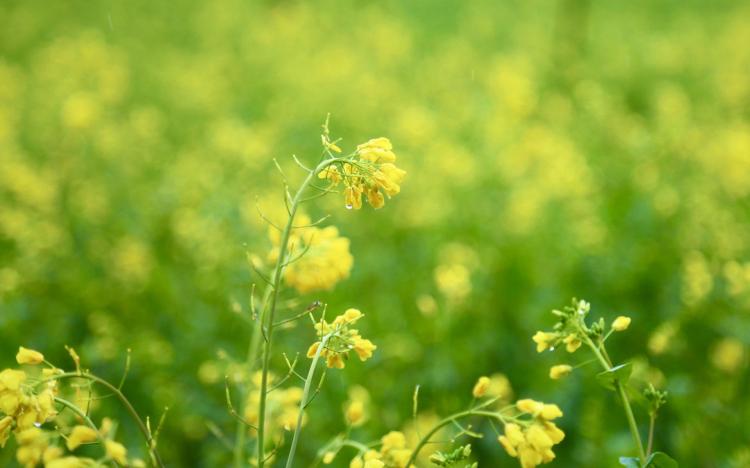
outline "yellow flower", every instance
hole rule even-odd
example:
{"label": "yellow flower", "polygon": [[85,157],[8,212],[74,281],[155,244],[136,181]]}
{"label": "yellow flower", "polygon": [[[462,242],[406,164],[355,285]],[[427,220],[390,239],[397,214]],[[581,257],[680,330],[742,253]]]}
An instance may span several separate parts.
{"label": "yellow flower", "polygon": [[121,444],[117,442],[110,440],[105,440],[105,447],[107,456],[114,460],[121,465],[127,465],[127,449]]}
{"label": "yellow flower", "polygon": [[556,335],[553,333],[539,331],[531,338],[537,345],[537,352],[541,353],[552,346],[552,344],[556,338]]}
{"label": "yellow flower", "polygon": [[74,427],[67,440],[67,446],[68,450],[72,451],[83,444],[90,443],[96,441],[98,437],[97,431],[87,426],[78,425]]}
{"label": "yellow flower", "polygon": [[474,398],[480,398],[486,394],[491,382],[488,376],[483,376],[478,379],[473,388],[472,393]]}
{"label": "yellow flower", "polygon": [[390,450],[397,449],[403,449],[406,445],[406,441],[405,437],[403,433],[398,431],[392,431],[382,437],[381,441],[382,441],[381,453],[386,452]]}
{"label": "yellow flower", "polygon": [[361,159],[375,163],[391,163],[396,160],[396,156],[391,149],[393,149],[392,144],[388,138],[382,137],[378,137],[370,140],[357,146],[357,151]]}
{"label": "yellow flower", "polygon": [[45,465],[52,461],[62,457],[64,453],[60,447],[55,446],[51,446],[44,450],[43,457],[43,461]]}
{"label": "yellow flower", "polygon": [[330,451],[325,453],[322,459],[322,463],[325,464],[331,464],[335,458],[336,454],[335,452],[330,452]]}
{"label": "yellow flower", "polygon": [[18,370],[8,369],[4,369],[0,374],[0,391],[3,390],[18,391],[22,383],[26,380],[26,376],[25,372]]}
{"label": "yellow flower", "polygon": [[[540,464],[549,462],[555,458],[552,447],[562,441],[565,434],[552,423],[536,419],[526,429],[515,423],[509,423],[505,425],[505,434],[498,437],[499,442],[511,457],[518,457],[522,467],[532,468]],[[522,404],[536,407],[535,403],[546,407],[541,403],[530,400]]]}
{"label": "yellow flower", "polygon": [[[300,215],[295,224],[300,227],[295,228],[290,235],[288,245],[288,254],[290,259],[294,259],[284,270],[284,282],[303,294],[320,290],[330,290],[340,281],[349,276],[353,263],[353,258],[349,250],[350,242],[347,238],[340,236],[337,228],[332,226],[321,228],[310,226],[311,222],[308,216]],[[268,234],[275,246],[269,254],[269,261],[274,262],[278,259],[280,239],[280,234],[272,227]]]}
{"label": "yellow flower", "polygon": [[383,468],[386,466],[385,465],[382,461],[373,459],[371,460],[367,460],[364,465],[364,468]]}
{"label": "yellow flower", "polygon": [[558,406],[554,404],[544,404],[542,409],[540,413],[541,418],[549,421],[563,416],[562,412]]}
{"label": "yellow flower", "polygon": [[0,421],[0,448],[4,447],[9,437],[13,420],[12,416],[4,416]]}
{"label": "yellow flower", "polygon": [[317,353],[318,349],[320,346],[321,342],[317,342],[313,343],[309,348],[307,352],[307,357],[309,358],[313,358]]}
{"label": "yellow flower", "polygon": [[23,364],[36,365],[41,363],[45,360],[43,354],[37,351],[20,346],[16,358],[18,364],[25,365]]}
{"label": "yellow flower", "polygon": [[341,354],[335,353],[330,353],[326,358],[326,363],[327,367],[332,368],[343,369],[345,366],[345,364]]}
{"label": "yellow flower", "polygon": [[347,422],[350,426],[355,427],[360,426],[365,420],[365,411],[364,402],[357,400],[351,402],[346,406],[345,413],[345,418]]}
{"label": "yellow flower", "polygon": [[347,208],[360,209],[362,206],[362,193],[363,191],[361,187],[354,185],[345,188],[344,192],[345,198],[345,203]]}
{"label": "yellow flower", "polygon": [[83,468],[87,467],[91,465],[91,460],[70,456],[69,457],[59,458],[51,461],[45,464],[45,468]]}
{"label": "yellow flower", "polygon": [[378,348],[370,340],[366,339],[356,338],[353,343],[353,349],[358,355],[361,361],[364,361],[373,356],[373,352]]}
{"label": "yellow flower", "polygon": [[390,197],[394,196],[400,192],[400,186],[405,176],[406,172],[395,165],[396,158],[391,142],[386,138],[382,137],[370,140],[358,146],[354,158],[346,162],[333,162],[318,174],[319,178],[329,180],[334,186],[343,181],[345,185],[344,194],[346,207],[350,209],[360,209],[362,205],[362,196],[366,195],[368,203],[376,209],[381,208],[385,203],[384,193]]}
{"label": "yellow flower", "polygon": [[566,345],[567,352],[572,353],[576,351],[582,344],[581,340],[575,334],[567,335],[563,341]]}
{"label": "yellow flower", "polygon": [[624,316],[619,316],[612,322],[612,329],[617,332],[626,330],[629,326],[631,322],[631,318]]}
{"label": "yellow flower", "polygon": [[364,464],[361,457],[358,456],[351,460],[349,467],[350,468],[364,468]]}
{"label": "yellow flower", "polygon": [[569,365],[562,364],[564,365],[557,365],[550,368],[549,375],[550,379],[556,380],[566,376],[572,372],[572,367]]}

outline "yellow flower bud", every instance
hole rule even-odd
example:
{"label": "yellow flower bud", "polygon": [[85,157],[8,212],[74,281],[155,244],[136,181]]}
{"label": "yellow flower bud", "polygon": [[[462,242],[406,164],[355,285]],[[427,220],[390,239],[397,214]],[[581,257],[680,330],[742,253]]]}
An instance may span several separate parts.
{"label": "yellow flower bud", "polygon": [[488,389],[491,382],[488,376],[483,376],[478,379],[473,388],[472,393],[475,398],[479,398],[483,397],[486,393]]}
{"label": "yellow flower bud", "polygon": [[615,331],[622,331],[626,330],[629,326],[631,322],[631,318],[624,316],[619,316],[612,322],[612,329]]}
{"label": "yellow flower bud", "polygon": [[499,443],[503,446],[506,451],[511,457],[515,457],[519,455],[518,454],[515,448],[511,443],[508,438],[507,436],[502,435],[498,437],[498,439]]}
{"label": "yellow flower bud", "polygon": [[556,380],[566,376],[572,372],[572,367],[569,365],[562,364],[564,365],[557,365],[550,368],[549,375],[550,379]]}
{"label": "yellow flower bud", "polygon": [[35,365],[42,363],[44,360],[43,354],[39,352],[32,349],[25,348],[21,346],[16,356],[17,363],[22,365],[26,364]]}
{"label": "yellow flower bud", "polygon": [[96,441],[98,437],[97,431],[87,426],[83,426],[79,425],[74,427],[67,440],[67,444],[68,450],[72,451],[83,444],[90,443]]}
{"label": "yellow flower bud", "polygon": [[539,331],[531,338],[537,345],[537,352],[541,353],[542,352],[550,347],[555,338],[555,334],[546,332]]}
{"label": "yellow flower bud", "polygon": [[544,404],[540,414],[541,417],[546,420],[552,420],[563,416],[562,412],[558,406],[554,404]]}
{"label": "yellow flower bud", "polygon": [[325,453],[322,459],[322,463],[327,465],[332,463],[336,455],[336,453],[334,452],[330,452],[330,451]]}
{"label": "yellow flower bud", "polygon": [[121,444],[117,442],[108,439],[105,443],[106,452],[107,456],[114,460],[121,465],[127,465],[127,449]]}

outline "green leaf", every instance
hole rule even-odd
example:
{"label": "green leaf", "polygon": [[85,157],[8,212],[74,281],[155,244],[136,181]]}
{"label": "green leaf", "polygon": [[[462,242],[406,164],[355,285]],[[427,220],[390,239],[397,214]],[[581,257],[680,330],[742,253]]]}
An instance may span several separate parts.
{"label": "green leaf", "polygon": [[645,468],[678,468],[678,463],[673,459],[664,453],[662,452],[655,452],[647,459],[646,463]]}
{"label": "green leaf", "polygon": [[620,365],[614,367],[609,370],[597,374],[597,379],[606,389],[615,390],[615,381],[619,381],[621,384],[625,384],[628,380],[632,371],[632,363],[628,363]]}
{"label": "green leaf", "polygon": [[620,457],[619,460],[620,464],[628,468],[640,468],[640,462],[638,458],[636,457]]}

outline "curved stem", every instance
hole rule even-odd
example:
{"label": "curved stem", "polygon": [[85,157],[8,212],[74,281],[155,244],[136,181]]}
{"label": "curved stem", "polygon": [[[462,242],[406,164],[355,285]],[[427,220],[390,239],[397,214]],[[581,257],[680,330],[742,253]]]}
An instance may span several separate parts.
{"label": "curved stem", "polygon": [[476,410],[469,410],[457,413],[445,418],[439,422],[428,432],[423,436],[411,455],[404,468],[408,468],[413,465],[416,460],[421,449],[428,443],[430,438],[439,430],[443,427],[450,424],[459,419],[472,416],[482,416],[493,419],[496,419],[501,422],[505,423],[505,420],[499,412]]}
{"label": "curved stem", "polygon": [[321,171],[339,159],[328,159],[321,162],[314,170],[309,172],[297,191],[289,207],[289,216],[280,239],[279,250],[273,276],[268,310],[263,311],[266,317],[262,315],[259,326],[264,327],[266,331],[262,351],[262,374],[260,390],[259,415],[257,445],[257,468],[263,468],[265,461],[264,449],[265,427],[265,418],[268,382],[268,374],[270,362],[276,305],[285,264],[289,238],[293,227],[293,222],[303,194],[315,176]]}
{"label": "curved stem", "polygon": [[302,396],[300,402],[296,425],[289,453],[286,464],[286,468],[291,468],[295,454],[302,425],[305,409],[307,405],[309,393],[318,361],[331,335],[329,334],[323,337],[318,347],[314,356],[305,382]]}
{"label": "curved stem", "polygon": [[97,436],[97,442],[106,450],[103,439],[100,434],[99,430],[93,421],[87,416],[85,412],[78,407],[73,403],[65,399],[58,397],[54,397],[54,401],[60,404],[74,412],[77,416],[83,420],[86,424],[88,426],[96,432]]}
{"label": "curved stem", "polygon": [[[619,396],[623,404],[631,435],[637,447],[641,463],[645,465],[646,457],[642,442],[635,419],[633,411],[623,385],[619,380],[614,380],[615,389]],[[605,370],[609,371],[612,367],[610,362],[606,355],[604,355],[583,330],[584,338],[587,344],[592,350],[602,365]]]}
{"label": "curved stem", "polygon": [[135,409],[130,402],[125,396],[117,387],[102,379],[92,374],[84,372],[81,373],[73,372],[52,376],[40,382],[41,383],[56,380],[79,378],[87,379],[100,385],[106,388],[116,396],[130,414],[132,418],[137,424],[147,443],[147,449],[151,456],[153,463],[160,468],[166,468],[156,448],[155,442],[145,424]]}

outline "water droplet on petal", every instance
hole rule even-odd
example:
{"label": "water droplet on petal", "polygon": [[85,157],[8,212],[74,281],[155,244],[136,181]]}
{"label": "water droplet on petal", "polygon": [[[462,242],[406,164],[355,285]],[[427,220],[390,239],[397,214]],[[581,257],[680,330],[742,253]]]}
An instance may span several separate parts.
{"label": "water droplet on petal", "polygon": [[346,204],[345,207],[346,209],[350,210],[354,207],[350,204]]}
{"label": "water droplet on petal", "polygon": [[555,347],[553,346],[552,345],[549,349],[550,351],[554,351]]}

